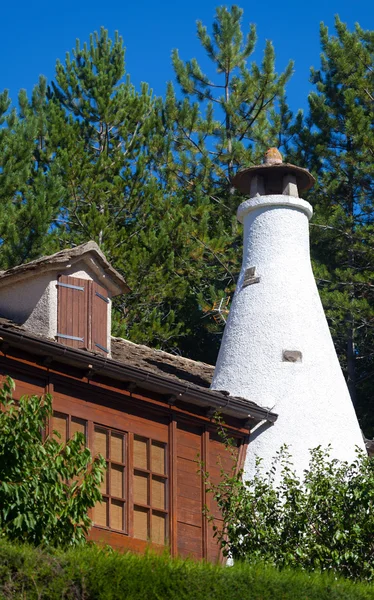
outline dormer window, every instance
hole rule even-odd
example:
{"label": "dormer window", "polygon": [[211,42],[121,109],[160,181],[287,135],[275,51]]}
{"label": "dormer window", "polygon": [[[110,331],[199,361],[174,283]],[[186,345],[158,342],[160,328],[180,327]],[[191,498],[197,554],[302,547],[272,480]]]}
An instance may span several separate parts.
{"label": "dormer window", "polygon": [[44,257],[23,265],[18,266],[0,273],[0,316],[15,322],[34,334],[54,340],[69,347],[92,351],[110,358],[111,348],[111,298],[130,291],[122,275],[113,268],[95,242],[88,242],[74,248],[63,250],[53,255]]}
{"label": "dormer window", "polygon": [[108,310],[110,310],[110,303],[107,290],[92,280],[63,275],[59,275],[57,280],[58,296],[57,305],[58,311],[56,340],[70,347],[94,351],[106,355],[108,354]]}

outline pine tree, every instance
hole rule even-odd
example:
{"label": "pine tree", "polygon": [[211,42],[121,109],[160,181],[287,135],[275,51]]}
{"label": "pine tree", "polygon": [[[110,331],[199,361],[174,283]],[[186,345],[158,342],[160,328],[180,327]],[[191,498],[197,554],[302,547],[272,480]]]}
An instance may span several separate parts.
{"label": "pine tree", "polygon": [[147,201],[146,144],[150,131],[153,106],[153,99],[147,85],[143,84],[140,93],[136,92],[125,72],[123,39],[116,34],[114,42],[108,38],[108,32],[103,28],[100,33],[94,33],[90,38],[90,44],[81,46],[78,39],[72,57],[67,53],[65,64],[56,62],[56,81],[52,82],[51,99],[59,102],[65,111],[64,131],[60,132],[60,148],[63,159],[63,174],[68,196],[65,212],[66,221],[65,228],[69,239],[93,239],[113,257],[125,241],[124,231],[126,225],[131,224],[142,204]]}
{"label": "pine tree", "polygon": [[[251,25],[245,39],[241,27],[243,10],[234,5],[230,10],[225,7],[218,7],[213,25],[213,36],[209,35],[206,28],[201,22],[197,21],[197,34],[203,49],[213,65],[216,78],[209,76],[202,71],[196,59],[184,62],[180,59],[177,49],[173,53],[172,58],[177,80],[185,96],[185,101],[179,103],[176,118],[177,145],[185,151],[182,161],[190,155],[190,163],[201,170],[190,174],[193,178],[206,176],[224,185],[228,191],[231,187],[231,179],[238,168],[258,163],[269,146],[282,146],[282,137],[289,115],[285,101],[285,87],[292,73],[293,65],[291,61],[280,76],[275,71],[275,53],[271,42],[267,40],[261,66],[255,63],[247,64],[256,46],[256,27]],[[172,93],[170,88],[169,101]]]}
{"label": "pine tree", "polygon": [[8,268],[47,253],[53,248],[53,228],[61,207],[63,198],[63,190],[57,170],[57,162],[50,147],[49,122],[51,118],[51,108],[46,101],[46,80],[41,77],[38,85],[34,88],[31,101],[28,100],[25,92],[21,91],[19,97],[19,109],[10,109],[10,100],[4,92],[0,101],[1,123],[2,127],[0,135],[0,195],[1,207],[0,212],[1,264],[2,268]]}
{"label": "pine tree", "polygon": [[341,362],[346,374],[351,396],[367,435],[374,435],[374,426],[371,390],[374,376],[374,247],[372,238],[374,229],[374,131],[374,32],[364,31],[357,25],[353,31],[349,31],[346,25],[336,18],[336,36],[330,35],[326,26],[321,25],[322,61],[320,70],[312,70],[312,80],[318,89],[309,96],[310,113],[300,133],[296,158],[314,171],[318,182],[308,196],[314,205],[315,216],[312,222],[312,251],[316,276]]}
{"label": "pine tree", "polygon": [[97,242],[117,269],[123,272],[132,290],[126,297],[116,300],[114,318],[114,333],[138,342],[169,349],[177,345],[180,335],[185,335],[187,329],[184,306],[189,287],[189,279],[185,275],[191,262],[190,249],[186,228],[189,221],[189,207],[182,204],[175,190],[165,189],[154,170],[157,156],[161,156],[163,143],[155,111],[155,99],[144,83],[139,94],[125,74],[123,39],[117,35],[111,42],[105,29],[99,33],[92,34],[89,46],[77,44],[72,58],[68,54],[64,65],[57,63],[56,79],[50,92],[50,101],[59,103],[66,116],[55,147],[61,157],[62,173],[67,199],[62,212],[58,235],[61,245],[68,245],[92,239]]}
{"label": "pine tree", "polygon": [[243,11],[234,5],[229,10],[224,7],[217,8],[211,37],[202,22],[197,22],[197,33],[203,49],[212,63],[212,76],[203,72],[195,58],[184,63],[175,49],[172,55],[174,70],[183,95],[182,100],[178,97],[172,84],[169,84],[165,101],[159,106],[160,124],[163,152],[154,155],[160,179],[167,195],[176,194],[184,207],[188,207],[190,220],[186,232],[186,242],[191,249],[190,260],[191,266],[185,269],[184,276],[189,279],[187,302],[183,308],[188,324],[178,346],[185,355],[215,362],[230,298],[234,290],[240,268],[242,235],[235,216],[236,208],[242,199],[231,186],[231,179],[238,169],[261,162],[264,151],[271,145],[281,146],[286,142],[292,116],[285,101],[285,86],[292,73],[292,62],[280,76],[275,71],[275,56],[272,44],[267,41],[262,64],[248,64],[256,42],[256,32],[253,24],[245,37],[241,25]]}

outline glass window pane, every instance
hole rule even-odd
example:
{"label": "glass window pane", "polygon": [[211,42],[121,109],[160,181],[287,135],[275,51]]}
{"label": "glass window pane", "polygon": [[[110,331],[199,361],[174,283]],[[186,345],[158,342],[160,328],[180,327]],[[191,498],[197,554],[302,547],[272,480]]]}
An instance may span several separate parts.
{"label": "glass window pane", "polygon": [[102,494],[107,494],[108,492],[108,465],[107,465],[103,475],[104,476],[103,480],[100,485],[100,490]]}
{"label": "glass window pane", "polygon": [[134,537],[138,539],[145,540],[149,540],[149,513],[148,509],[146,509],[139,507],[134,507]]}
{"label": "glass window pane", "polygon": [[153,441],[151,447],[151,457],[152,459],[151,468],[153,472],[164,474],[166,473],[165,468],[166,468],[165,459],[165,444],[158,442]]}
{"label": "glass window pane", "polygon": [[135,472],[134,477],[134,502],[147,505],[149,504],[148,484],[149,476],[146,474],[138,472]]}
{"label": "glass window pane", "polygon": [[83,433],[86,437],[86,421],[75,417],[71,417],[70,432],[70,437],[74,437],[73,436],[76,432]]}
{"label": "glass window pane", "polygon": [[165,545],[166,541],[166,515],[159,513],[154,512],[152,515],[152,542],[157,543],[155,544]]}
{"label": "glass window pane", "polygon": [[108,435],[106,431],[102,429],[95,427],[94,434],[94,455],[101,454],[105,458],[107,458],[108,450],[107,439]]}
{"label": "glass window pane", "polygon": [[115,433],[111,433],[111,460],[123,463],[124,461],[123,435]]}
{"label": "glass window pane", "polygon": [[99,502],[95,504],[93,519],[94,524],[104,526],[108,526],[108,520],[107,509],[108,507],[106,498],[105,500],[104,498],[102,503]]}
{"label": "glass window pane", "polygon": [[122,498],[124,497],[124,467],[111,464],[111,472],[110,495]]}
{"label": "glass window pane", "polygon": [[153,476],[152,481],[152,506],[156,508],[162,509],[166,509],[166,496],[165,492],[166,488],[166,482],[163,478],[159,477]]}
{"label": "glass window pane", "polygon": [[111,528],[119,530],[124,530],[124,503],[116,500],[112,500],[111,503],[110,526]]}
{"label": "glass window pane", "polygon": [[61,437],[57,437],[54,433],[53,436],[59,443],[66,443],[67,437],[67,429],[68,419],[67,415],[63,415],[58,413],[54,413],[52,420],[52,431],[57,431]]}
{"label": "glass window pane", "polygon": [[148,469],[147,443],[147,439],[141,438],[134,436],[134,466],[140,468],[144,469]]}

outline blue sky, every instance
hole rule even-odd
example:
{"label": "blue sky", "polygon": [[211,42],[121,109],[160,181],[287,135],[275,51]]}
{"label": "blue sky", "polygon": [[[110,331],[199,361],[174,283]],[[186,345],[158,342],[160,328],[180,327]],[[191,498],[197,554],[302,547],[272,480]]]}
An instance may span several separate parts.
{"label": "blue sky", "polygon": [[[200,18],[209,28],[213,20],[216,6],[224,3],[211,0],[189,0],[185,2],[166,0],[159,2],[147,0],[90,0],[57,2],[52,0],[37,0],[33,2],[20,0],[16,3],[5,2],[2,8],[2,32],[0,38],[0,89],[8,88],[14,102],[20,88],[26,88],[29,93],[41,74],[53,79],[56,59],[64,60],[65,53],[74,47],[76,38],[80,38],[81,42],[88,40],[89,34],[103,26],[109,30],[111,37],[116,29],[123,36],[126,48],[126,67],[136,88],[142,80],[148,82],[156,95],[164,95],[167,81],[174,78],[170,57],[172,48],[178,48],[183,59],[196,58],[206,65],[196,34],[196,20]],[[260,61],[265,39],[273,40],[276,52],[278,70],[282,70],[290,58],[295,59],[295,73],[288,89],[288,96],[292,108],[305,107],[307,95],[311,88],[309,81],[309,67],[319,65],[319,22],[324,21],[332,32],[335,13],[352,28],[356,21],[365,29],[374,29],[374,3],[370,0],[315,0],[304,4],[298,0],[272,0],[252,2],[244,0],[238,3],[244,10],[243,29],[247,30],[249,22],[257,24],[258,42],[254,58]]]}

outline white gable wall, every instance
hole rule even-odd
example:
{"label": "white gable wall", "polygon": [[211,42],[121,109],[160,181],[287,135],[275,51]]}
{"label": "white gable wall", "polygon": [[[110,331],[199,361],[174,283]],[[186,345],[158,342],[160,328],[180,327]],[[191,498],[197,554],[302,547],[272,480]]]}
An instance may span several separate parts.
{"label": "white gable wall", "polygon": [[55,273],[47,272],[25,280],[21,280],[6,287],[0,288],[0,315],[18,324],[22,325],[33,333],[45,336],[53,339],[57,331],[57,301],[56,278]]}

